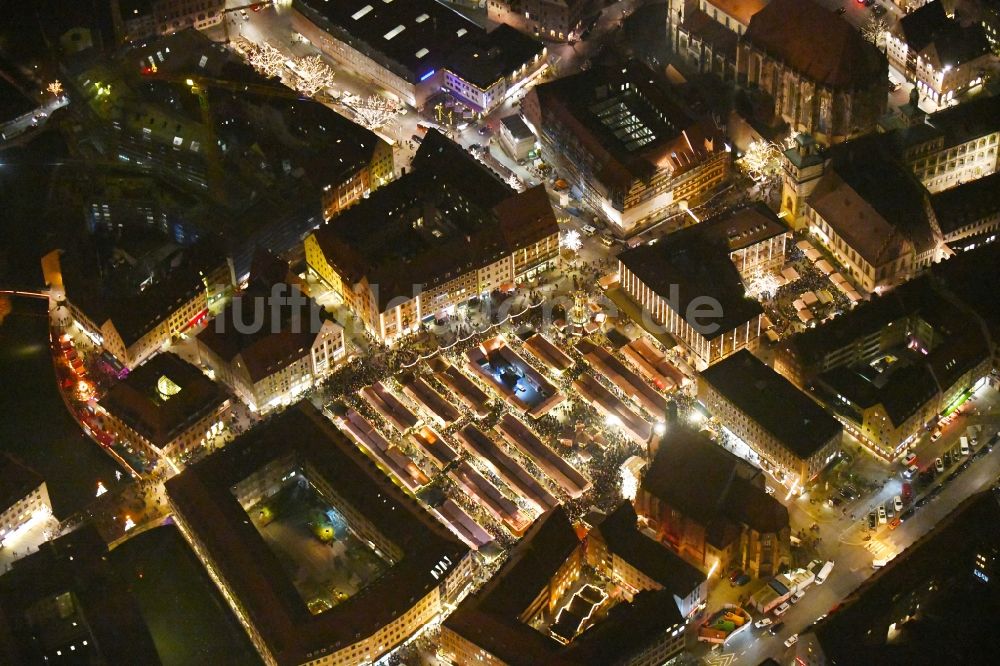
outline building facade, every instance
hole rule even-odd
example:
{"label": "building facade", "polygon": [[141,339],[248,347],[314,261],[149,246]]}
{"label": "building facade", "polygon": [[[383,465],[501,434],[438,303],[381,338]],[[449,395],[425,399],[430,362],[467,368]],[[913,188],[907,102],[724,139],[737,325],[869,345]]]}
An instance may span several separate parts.
{"label": "building facade", "polygon": [[619,256],[619,282],[624,292],[641,307],[646,323],[660,327],[680,342],[691,364],[701,370],[742,349],[755,349],[760,341],[762,308],[746,292],[744,285],[758,276],[778,269],[784,264],[785,246],[789,233],[787,228],[767,207],[756,205],[743,208],[671,234],[652,245],[646,245],[622,252]]}
{"label": "building facade", "polygon": [[487,15],[490,20],[499,23],[505,23],[523,32],[545,40],[560,41],[569,40],[574,32],[580,28],[583,11],[587,4],[584,0],[486,0]]}
{"label": "building facade", "polygon": [[120,40],[124,42],[134,42],[156,35],[166,35],[189,28],[204,30],[220,24],[224,18],[225,0],[146,0],[116,0],[112,3],[113,15]]}
{"label": "building facade", "polygon": [[45,480],[36,472],[8,454],[3,454],[0,458],[0,546],[7,539],[11,539],[33,520],[51,515],[52,507]]}
{"label": "building facade", "polygon": [[704,571],[727,571],[738,567],[755,578],[774,575],[791,562],[790,531],[787,509],[764,490],[764,478],[761,470],[750,465],[705,437],[675,422],[668,425],[667,432],[641,482],[635,501],[635,510],[661,541],[686,560]]}
{"label": "building facade", "polygon": [[[526,280],[556,265],[558,258],[558,226],[543,187],[536,187],[519,194],[509,189],[480,164],[437,132],[429,132],[422,145],[413,171],[304,239],[307,269],[363,322],[367,331],[382,343],[391,344],[417,331],[423,323],[452,315],[459,303]],[[389,260],[394,252],[406,251],[407,256]],[[421,206],[427,206],[428,215],[423,215]]]}
{"label": "building facade", "polygon": [[946,15],[942,0],[935,0],[902,17],[886,36],[886,53],[890,63],[905,75],[908,81],[914,82],[920,93],[938,105],[946,105],[983,82],[992,60],[992,53],[982,26],[978,24],[963,26],[957,20]]}
{"label": "building facade", "polygon": [[196,368],[169,352],[164,352],[132,371],[127,378],[114,385],[98,403],[97,410],[105,431],[113,435],[118,443],[134,452],[147,463],[165,460],[177,468],[214,437],[220,434],[229,420],[232,401],[230,397]]}
{"label": "building facade", "polygon": [[698,381],[698,398],[721,424],[746,443],[760,457],[765,468],[791,488],[802,488],[838,456],[841,448],[843,428],[839,422],[788,381],[746,351],[742,351],[700,373]]}
{"label": "building facade", "polygon": [[731,167],[731,154],[726,149],[722,134],[710,121],[692,118],[668,96],[669,83],[637,61],[622,63],[610,59],[585,72],[533,87],[522,102],[523,115],[539,133],[540,142],[562,158],[562,165],[572,185],[578,188],[586,201],[609,221],[616,236],[629,236],[654,222],[683,202],[692,203],[725,181]]}

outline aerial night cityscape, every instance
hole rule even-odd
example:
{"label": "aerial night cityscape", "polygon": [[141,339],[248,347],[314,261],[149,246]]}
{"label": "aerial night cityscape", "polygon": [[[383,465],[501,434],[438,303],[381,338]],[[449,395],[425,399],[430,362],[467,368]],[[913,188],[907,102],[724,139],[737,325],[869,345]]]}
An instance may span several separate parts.
{"label": "aerial night cityscape", "polygon": [[1000,663],[1000,220],[1000,0],[37,0],[3,3],[0,56],[0,666],[986,666]]}

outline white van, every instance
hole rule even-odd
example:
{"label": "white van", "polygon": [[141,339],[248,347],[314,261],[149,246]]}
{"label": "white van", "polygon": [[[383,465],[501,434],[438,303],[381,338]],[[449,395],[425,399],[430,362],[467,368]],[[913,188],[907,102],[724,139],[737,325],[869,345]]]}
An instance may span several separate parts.
{"label": "white van", "polygon": [[960,451],[962,456],[966,456],[969,455],[969,450],[970,452],[968,438],[964,435],[960,437]]}
{"label": "white van", "polygon": [[819,572],[815,577],[815,583],[819,585],[823,584],[831,572],[834,567],[835,563],[834,561],[827,561]]}

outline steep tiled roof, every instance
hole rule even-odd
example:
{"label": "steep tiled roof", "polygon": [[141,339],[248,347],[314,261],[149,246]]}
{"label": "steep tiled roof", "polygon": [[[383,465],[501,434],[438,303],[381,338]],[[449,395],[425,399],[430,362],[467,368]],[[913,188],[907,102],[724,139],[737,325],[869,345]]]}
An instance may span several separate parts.
{"label": "steep tiled roof", "polygon": [[835,89],[855,89],[867,87],[887,77],[887,62],[885,56],[873,45],[863,39],[858,31],[842,18],[811,0],[772,0],[766,7],[752,17],[744,39],[808,78]]}

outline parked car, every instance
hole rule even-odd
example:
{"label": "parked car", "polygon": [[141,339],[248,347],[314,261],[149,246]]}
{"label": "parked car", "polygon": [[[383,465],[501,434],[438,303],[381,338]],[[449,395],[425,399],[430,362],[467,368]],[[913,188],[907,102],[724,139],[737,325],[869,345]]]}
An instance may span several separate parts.
{"label": "parked car", "polygon": [[873,511],[868,514],[868,525],[870,530],[874,530],[877,525],[877,513]]}
{"label": "parked car", "polygon": [[899,521],[904,522],[912,517],[915,513],[915,507],[910,507],[899,516]]}
{"label": "parked car", "polygon": [[798,634],[796,633],[788,637],[784,642],[785,647],[790,647],[795,644],[798,640]]}
{"label": "parked car", "polygon": [[746,585],[750,582],[751,578],[748,574],[743,574],[734,581],[733,585],[740,587]]}
{"label": "parked car", "polygon": [[779,623],[772,624],[769,629],[769,633],[772,635],[777,635],[782,630],[784,626],[784,622],[777,622]]}
{"label": "parked car", "polygon": [[729,583],[734,583],[744,573],[742,569],[735,569],[728,577]]}
{"label": "parked car", "polygon": [[781,604],[773,610],[774,617],[779,617],[789,610],[791,604],[786,601]]}
{"label": "parked car", "polygon": [[915,464],[917,457],[914,452],[910,452],[904,457],[903,462],[904,467],[908,467]]}
{"label": "parked car", "polygon": [[758,620],[754,623],[754,627],[760,629],[772,625],[773,621],[771,618],[765,617]]}
{"label": "parked car", "polygon": [[909,504],[912,500],[913,493],[912,491],[912,487],[910,483],[902,483],[902,492],[901,494],[904,504]]}
{"label": "parked car", "polygon": [[911,464],[904,472],[904,477],[911,479],[915,477],[919,472],[919,468],[916,464]]}
{"label": "parked car", "polygon": [[887,516],[885,508],[882,504],[877,508],[878,522],[881,525],[887,523]]}
{"label": "parked car", "polygon": [[932,433],[930,438],[932,442],[934,442],[938,440],[942,435],[942,431],[939,429],[935,429]]}
{"label": "parked car", "polygon": [[901,496],[898,495],[893,498],[893,510],[897,513],[901,512],[904,506],[903,501]]}
{"label": "parked car", "polygon": [[918,500],[915,504],[916,508],[921,508],[931,501],[932,498],[929,496],[925,496]]}
{"label": "parked car", "polygon": [[803,598],[805,594],[805,590],[799,590],[790,598],[790,603],[794,605]]}
{"label": "parked car", "polygon": [[935,461],[935,469],[937,473],[943,473],[945,469],[945,464],[942,458],[938,457]]}

